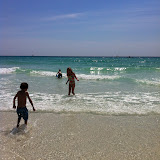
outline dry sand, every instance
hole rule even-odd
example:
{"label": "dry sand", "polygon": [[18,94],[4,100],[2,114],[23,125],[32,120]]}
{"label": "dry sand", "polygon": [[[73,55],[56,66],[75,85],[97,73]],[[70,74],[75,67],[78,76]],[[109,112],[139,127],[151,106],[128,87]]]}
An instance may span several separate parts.
{"label": "dry sand", "polygon": [[16,112],[0,112],[0,159],[33,160],[81,160],[152,160],[160,160],[160,115],[140,116],[117,116],[97,115],[81,113],[82,114],[70,114],[42,113],[30,113],[27,130],[23,130],[23,120],[21,121],[21,125],[18,131],[13,134],[9,134],[16,125],[17,117]]}

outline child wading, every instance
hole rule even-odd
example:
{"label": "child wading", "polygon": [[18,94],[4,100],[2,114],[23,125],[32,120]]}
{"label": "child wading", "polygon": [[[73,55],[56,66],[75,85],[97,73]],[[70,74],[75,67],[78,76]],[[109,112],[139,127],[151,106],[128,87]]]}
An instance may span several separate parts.
{"label": "child wading", "polygon": [[71,68],[67,68],[67,73],[68,81],[65,83],[67,84],[69,80],[69,90],[68,95],[70,95],[72,89],[72,94],[75,95],[74,91],[75,87],[75,77],[77,81],[79,81],[76,76],[74,72],[73,72]]}
{"label": "child wading", "polygon": [[28,97],[30,104],[31,102],[32,108],[33,106],[33,111],[35,111],[35,109],[33,105],[33,103],[30,97],[28,91],[27,93],[28,85],[27,83],[21,83],[20,88],[22,90],[18,91],[13,100],[13,108],[16,109],[15,101],[17,97],[18,98],[17,113],[18,115],[17,128],[19,127],[19,123],[20,123],[22,116],[26,125],[27,125],[28,117],[28,109],[26,107],[26,100]]}

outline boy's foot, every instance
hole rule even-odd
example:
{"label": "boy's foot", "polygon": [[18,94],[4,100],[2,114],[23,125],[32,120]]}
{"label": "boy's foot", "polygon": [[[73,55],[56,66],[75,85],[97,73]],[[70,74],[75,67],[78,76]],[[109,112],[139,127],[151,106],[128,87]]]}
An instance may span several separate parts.
{"label": "boy's foot", "polygon": [[17,124],[17,129],[19,126],[19,124]]}

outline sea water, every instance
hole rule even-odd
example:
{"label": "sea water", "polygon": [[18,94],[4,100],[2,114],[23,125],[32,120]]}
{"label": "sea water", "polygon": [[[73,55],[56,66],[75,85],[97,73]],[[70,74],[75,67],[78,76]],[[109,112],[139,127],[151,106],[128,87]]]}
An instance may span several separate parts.
{"label": "sea water", "polygon": [[[10,111],[13,110],[13,98],[19,89],[20,84],[26,81],[29,85],[28,91],[36,109],[39,112],[78,113],[91,113],[96,114],[119,115],[137,115],[160,114],[160,57],[86,57],[17,57],[1,56],[0,61],[0,110]],[[75,96],[68,96],[68,85],[66,85],[67,78],[66,71],[68,67],[71,67],[73,71],[76,75],[79,81],[76,81]],[[57,79],[56,74],[60,68],[63,75],[63,79]],[[30,111],[33,109],[27,101],[27,106]]]}

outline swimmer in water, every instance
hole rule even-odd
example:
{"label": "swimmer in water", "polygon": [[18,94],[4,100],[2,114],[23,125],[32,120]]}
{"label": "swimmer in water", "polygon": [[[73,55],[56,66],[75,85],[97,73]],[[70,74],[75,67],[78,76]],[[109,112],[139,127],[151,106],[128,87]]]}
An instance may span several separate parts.
{"label": "swimmer in water", "polygon": [[61,78],[62,78],[62,73],[60,69],[59,70],[56,75],[56,77]]}

